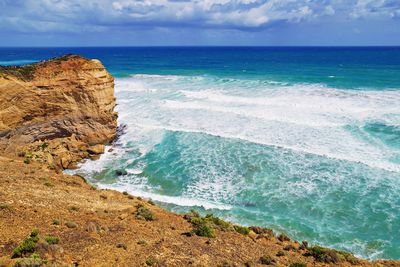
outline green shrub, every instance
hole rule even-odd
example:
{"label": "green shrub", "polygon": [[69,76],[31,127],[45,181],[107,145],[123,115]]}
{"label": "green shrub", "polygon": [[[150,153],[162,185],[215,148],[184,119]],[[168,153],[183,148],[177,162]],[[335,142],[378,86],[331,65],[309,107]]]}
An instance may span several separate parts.
{"label": "green shrub", "polygon": [[76,206],[72,206],[68,208],[70,209],[68,210],[77,212],[81,209],[80,208]]}
{"label": "green shrub", "polygon": [[148,266],[152,266],[156,264],[157,264],[158,260],[151,256],[147,258],[145,262],[146,265]]}
{"label": "green shrub", "polygon": [[33,157],[32,153],[28,152],[26,152],[24,156],[25,158],[24,157],[24,162],[25,164],[29,164],[31,161],[31,160]]}
{"label": "green shrub", "polygon": [[18,246],[13,250],[12,258],[17,258],[22,256],[25,254],[34,252],[35,249],[37,245],[37,243],[39,239],[38,237],[39,231],[38,229],[34,229],[31,233],[29,237],[26,239]]}
{"label": "green shrub", "polygon": [[210,222],[219,228],[220,230],[225,231],[230,231],[234,230],[234,228],[232,224],[223,220],[218,217],[217,217],[212,214],[207,214],[205,218],[205,220],[209,221]]}
{"label": "green shrub", "polygon": [[37,237],[38,237],[39,233],[39,231],[36,227],[35,229],[33,229],[30,235],[30,237],[34,238]]}
{"label": "green shrub", "polygon": [[145,245],[148,243],[144,240],[140,240],[136,243],[138,244],[141,245]]}
{"label": "green shrub", "polygon": [[260,257],[260,260],[259,260],[261,264],[265,265],[269,265],[273,264],[274,260],[269,256],[264,256]]}
{"label": "green shrub", "polygon": [[203,237],[214,238],[215,236],[214,230],[208,225],[204,222],[205,223],[198,224],[194,226],[193,233],[199,236]]}
{"label": "green shrub", "polygon": [[11,209],[11,205],[6,203],[0,203],[0,210],[10,210]]}
{"label": "green shrub", "polygon": [[55,225],[60,225],[60,220],[56,219],[53,219],[52,224]]}
{"label": "green shrub", "polygon": [[142,220],[151,221],[155,220],[155,216],[153,212],[145,206],[141,204],[140,204],[137,206],[136,217],[137,218]]}
{"label": "green shrub", "polygon": [[47,181],[44,183],[45,186],[50,187],[54,187],[54,186],[51,182]]}
{"label": "green shrub", "polygon": [[241,234],[245,235],[249,234],[250,230],[248,227],[241,226],[237,225],[234,226],[235,231]]}
{"label": "green shrub", "polygon": [[285,255],[286,254],[282,251],[278,251],[276,255],[276,256],[280,257]]}
{"label": "green shrub", "polygon": [[313,246],[315,247],[308,248],[308,253],[306,253],[306,255],[311,256],[313,256],[317,261],[327,263],[334,263],[336,264],[340,262],[340,257],[336,250],[321,247],[319,246]]}
{"label": "green shrub", "polygon": [[52,236],[45,236],[45,238],[44,238],[47,243],[51,245],[56,244],[58,244],[60,240],[58,237]]}
{"label": "green shrub", "polygon": [[221,219],[217,217],[212,214],[208,214],[204,217],[201,217],[199,213],[193,210],[190,211],[190,212],[184,215],[184,218],[193,225],[193,229],[192,233],[201,236],[211,237],[215,237],[214,229],[218,229],[224,231],[235,231],[241,234],[246,235],[250,232],[250,228],[246,227],[232,224]]}
{"label": "green shrub", "polygon": [[49,145],[49,143],[45,142],[43,143],[39,146],[42,151],[46,149]]}

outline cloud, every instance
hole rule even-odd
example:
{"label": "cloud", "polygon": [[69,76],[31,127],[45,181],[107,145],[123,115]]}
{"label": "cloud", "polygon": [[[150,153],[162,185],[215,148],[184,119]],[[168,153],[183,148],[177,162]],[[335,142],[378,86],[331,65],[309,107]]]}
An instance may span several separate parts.
{"label": "cloud", "polygon": [[277,23],[295,24],[305,22],[322,20],[329,17],[338,20],[350,19],[355,20],[372,17],[376,18],[395,19],[400,17],[400,0],[394,0],[192,0],[84,0],[0,0],[0,28],[18,32],[94,32],[118,29],[126,30],[144,27],[165,28],[217,28],[243,30],[244,31],[271,27]]}
{"label": "cloud", "polygon": [[356,18],[381,17],[398,17],[400,13],[400,0],[358,0],[353,10],[350,14],[351,17]]}

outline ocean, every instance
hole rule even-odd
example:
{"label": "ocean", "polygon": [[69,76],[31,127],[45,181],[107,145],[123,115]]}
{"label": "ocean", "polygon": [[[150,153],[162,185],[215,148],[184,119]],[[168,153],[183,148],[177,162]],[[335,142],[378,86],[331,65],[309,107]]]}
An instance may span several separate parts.
{"label": "ocean", "polygon": [[[124,135],[97,161],[87,161],[77,170],[71,172],[83,175],[100,188],[111,188],[150,198],[166,209],[181,213],[194,209],[204,214],[211,213],[235,223],[268,227],[287,234],[292,238],[351,252],[358,256],[370,259],[400,259],[400,48],[392,47],[186,47],[154,47],[150,48],[0,48],[0,64],[8,65],[29,63],[69,53],[77,53],[87,57],[100,59],[115,78],[119,124],[126,126]],[[128,175],[116,176],[116,170],[125,170]]]}

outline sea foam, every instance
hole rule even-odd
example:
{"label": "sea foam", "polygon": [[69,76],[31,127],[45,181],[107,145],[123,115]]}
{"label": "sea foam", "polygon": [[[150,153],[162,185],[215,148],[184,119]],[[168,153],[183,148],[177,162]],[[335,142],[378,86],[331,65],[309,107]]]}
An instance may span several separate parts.
{"label": "sea foam", "polygon": [[[263,80],[223,78],[208,76],[186,76],[152,75],[142,74],[116,80],[117,110],[119,114],[119,123],[127,125],[127,132],[120,139],[113,151],[107,152],[97,161],[87,161],[76,171],[87,175],[91,181],[103,188],[112,188],[182,207],[199,207],[239,223],[268,226],[280,231],[284,230],[296,238],[351,251],[360,256],[372,258],[394,257],[400,244],[390,238],[399,228],[400,160],[400,149],[398,145],[400,120],[400,90],[345,90],[332,88],[319,84],[293,84]],[[117,169],[125,169],[128,174],[123,176],[115,176]]]}

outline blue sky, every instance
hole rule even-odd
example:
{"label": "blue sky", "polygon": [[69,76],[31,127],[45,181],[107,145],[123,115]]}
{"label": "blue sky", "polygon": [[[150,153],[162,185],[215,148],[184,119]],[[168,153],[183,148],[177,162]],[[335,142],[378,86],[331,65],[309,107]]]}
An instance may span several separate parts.
{"label": "blue sky", "polygon": [[58,0],[0,0],[0,46],[131,46],[164,45],[400,45],[400,0],[226,0]]}

